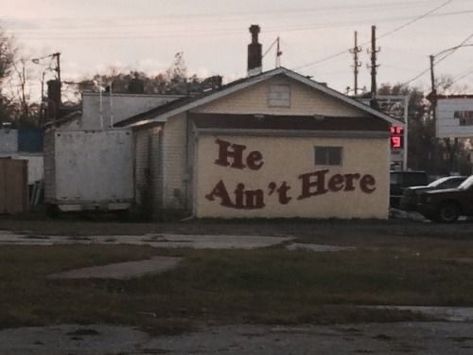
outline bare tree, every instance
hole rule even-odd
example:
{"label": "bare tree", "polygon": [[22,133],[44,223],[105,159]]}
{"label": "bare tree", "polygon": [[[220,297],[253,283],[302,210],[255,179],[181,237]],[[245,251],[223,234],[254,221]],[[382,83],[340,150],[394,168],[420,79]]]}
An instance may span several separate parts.
{"label": "bare tree", "polygon": [[2,28],[0,26],[0,90],[4,79],[10,75],[14,61],[16,51],[13,45],[12,38],[6,35]]}
{"label": "bare tree", "polygon": [[10,98],[5,95],[3,90],[5,82],[10,76],[13,68],[16,51],[14,46],[12,38],[6,35],[2,28],[0,26],[0,121],[7,120],[11,118],[14,106],[11,98]]}

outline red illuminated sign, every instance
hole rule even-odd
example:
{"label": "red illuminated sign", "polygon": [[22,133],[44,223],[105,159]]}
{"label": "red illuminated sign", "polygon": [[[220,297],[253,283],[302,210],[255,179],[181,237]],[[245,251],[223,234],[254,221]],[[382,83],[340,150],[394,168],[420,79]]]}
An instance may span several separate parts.
{"label": "red illuminated sign", "polygon": [[404,148],[404,128],[400,126],[391,126],[390,131],[390,133],[391,149],[395,150]]}

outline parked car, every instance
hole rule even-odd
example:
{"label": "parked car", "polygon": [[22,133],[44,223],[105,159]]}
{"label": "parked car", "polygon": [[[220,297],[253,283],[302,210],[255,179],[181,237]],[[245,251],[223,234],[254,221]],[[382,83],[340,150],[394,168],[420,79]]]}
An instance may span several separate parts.
{"label": "parked car", "polygon": [[418,202],[418,197],[420,193],[425,191],[432,190],[440,190],[444,189],[457,188],[461,183],[467,179],[467,176],[448,176],[436,180],[425,186],[417,186],[409,187],[404,189],[403,194],[400,201],[400,208],[404,210],[409,211],[415,210]]}
{"label": "parked car", "polygon": [[392,207],[399,208],[401,197],[405,188],[413,186],[424,186],[428,184],[428,174],[424,171],[390,171],[390,206]]}
{"label": "parked car", "polygon": [[449,189],[424,191],[419,194],[418,199],[417,210],[427,218],[437,222],[450,223],[454,222],[462,215],[469,216],[473,216],[473,176],[470,176],[461,184],[456,188]]}

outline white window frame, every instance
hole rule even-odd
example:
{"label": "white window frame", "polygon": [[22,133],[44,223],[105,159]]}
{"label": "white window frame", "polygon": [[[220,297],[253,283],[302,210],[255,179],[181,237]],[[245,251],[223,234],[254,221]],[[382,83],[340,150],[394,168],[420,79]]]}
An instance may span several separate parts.
{"label": "white window frame", "polygon": [[268,90],[268,94],[267,101],[268,107],[283,108],[291,108],[291,87],[289,84],[285,84],[281,83],[282,84],[270,84]]}

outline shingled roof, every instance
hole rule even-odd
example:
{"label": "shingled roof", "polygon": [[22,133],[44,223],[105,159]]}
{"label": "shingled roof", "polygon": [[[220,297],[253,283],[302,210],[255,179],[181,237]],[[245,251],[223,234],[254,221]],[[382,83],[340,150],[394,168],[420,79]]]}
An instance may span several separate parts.
{"label": "shingled roof", "polygon": [[168,118],[194,108],[208,103],[276,76],[285,76],[342,101],[351,106],[360,109],[368,114],[382,119],[391,124],[401,124],[403,123],[394,118],[370,107],[335,90],[330,88],[323,84],[310,79],[302,75],[283,67],[280,67],[257,75],[237,80],[232,82],[217,89],[202,93],[195,96],[189,96],[176,100],[126,119],[115,124],[116,127],[135,127],[152,123],[166,122]]}

